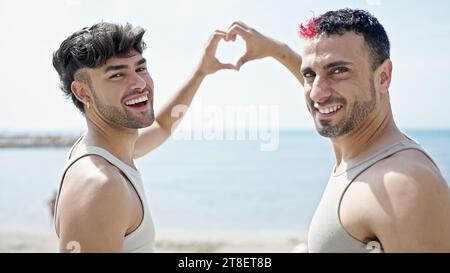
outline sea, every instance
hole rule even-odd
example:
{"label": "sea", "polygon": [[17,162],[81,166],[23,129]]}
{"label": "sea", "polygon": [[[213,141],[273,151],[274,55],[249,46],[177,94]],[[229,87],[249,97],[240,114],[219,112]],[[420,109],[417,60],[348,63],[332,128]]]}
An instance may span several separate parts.
{"label": "sea", "polygon": [[[292,131],[280,131],[276,149],[266,150],[262,149],[261,141],[257,139],[225,140],[201,140],[171,139],[147,155],[137,160],[137,165],[142,174],[147,197],[157,232],[180,234],[215,234],[225,233],[232,234],[296,234],[300,238],[305,238],[311,219],[325,187],[334,163],[333,151],[329,139],[323,138],[314,131]],[[57,189],[67,154],[69,148],[1,148],[0,153],[0,232],[48,233],[52,231],[52,217],[47,203]],[[446,181],[450,181],[450,130],[410,130],[405,132],[420,143],[433,158],[438,165]]]}

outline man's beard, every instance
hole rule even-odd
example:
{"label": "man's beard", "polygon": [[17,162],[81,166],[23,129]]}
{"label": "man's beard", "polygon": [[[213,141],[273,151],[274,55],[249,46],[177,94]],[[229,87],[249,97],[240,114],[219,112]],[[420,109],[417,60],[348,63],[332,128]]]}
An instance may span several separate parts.
{"label": "man's beard", "polygon": [[[91,88],[93,96],[93,101],[98,112],[102,118],[111,123],[117,126],[123,127],[131,129],[135,129],[144,128],[150,126],[154,121],[154,114],[153,107],[151,106],[150,114],[144,117],[141,112],[142,117],[137,117],[136,115],[132,115],[132,113],[126,109],[120,107],[103,104],[99,98],[95,95],[95,91]],[[149,99],[147,103],[152,103]]]}
{"label": "man's beard", "polygon": [[[372,77],[372,79],[369,82],[370,88],[371,98],[368,102],[355,101],[352,105],[351,112],[348,118],[344,118],[335,125],[331,125],[329,120],[323,121],[319,121],[320,125],[315,121],[316,128],[319,134],[323,136],[332,138],[342,136],[350,132],[367,119],[370,114],[374,110],[376,103],[376,92]],[[334,98],[335,101],[343,102],[341,103],[346,106],[346,100],[343,98]],[[314,100],[310,104],[311,111],[315,110],[314,109]]]}

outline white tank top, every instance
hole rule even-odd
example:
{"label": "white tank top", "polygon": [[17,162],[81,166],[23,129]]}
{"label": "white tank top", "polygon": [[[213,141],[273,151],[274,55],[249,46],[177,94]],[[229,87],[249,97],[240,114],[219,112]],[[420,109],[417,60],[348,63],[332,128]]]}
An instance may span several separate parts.
{"label": "white tank top", "polygon": [[63,184],[64,177],[68,169],[79,159],[91,155],[96,155],[100,156],[119,169],[120,169],[132,185],[140,198],[143,209],[143,218],[138,228],[131,233],[125,236],[124,238],[122,251],[126,253],[141,252],[154,252],[155,233],[153,220],[148,206],[140,172],[123,162],[103,148],[92,146],[78,149],[75,155],[71,157],[72,152],[75,146],[80,142],[83,137],[82,135],[72,147],[69,152],[66,165],[64,169],[56,199],[55,206],[55,233],[56,231],[56,218],[58,202],[59,197]]}
{"label": "white tank top", "polygon": [[377,241],[367,242],[363,242],[352,236],[345,228],[342,224],[339,213],[341,202],[346,191],[352,182],[362,173],[378,162],[398,152],[411,149],[418,150],[428,157],[433,164],[437,166],[431,158],[421,147],[417,142],[405,135],[409,140],[401,141],[389,146],[374,154],[347,170],[337,173],[332,173],[329,181],[324,192],[319,205],[312,219],[308,235],[308,246],[309,252],[335,252],[358,253],[384,252],[381,242]]}

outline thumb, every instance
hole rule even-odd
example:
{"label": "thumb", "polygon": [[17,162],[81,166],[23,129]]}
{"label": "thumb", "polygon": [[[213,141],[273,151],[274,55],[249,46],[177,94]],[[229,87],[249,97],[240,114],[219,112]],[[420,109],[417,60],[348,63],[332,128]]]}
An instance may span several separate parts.
{"label": "thumb", "polygon": [[240,58],[237,63],[236,66],[237,69],[240,70],[241,66],[247,62],[249,61],[249,56],[246,54]]}
{"label": "thumb", "polygon": [[221,64],[221,69],[227,69],[238,70],[237,66],[234,66],[236,65],[229,63],[225,63],[227,64]]}

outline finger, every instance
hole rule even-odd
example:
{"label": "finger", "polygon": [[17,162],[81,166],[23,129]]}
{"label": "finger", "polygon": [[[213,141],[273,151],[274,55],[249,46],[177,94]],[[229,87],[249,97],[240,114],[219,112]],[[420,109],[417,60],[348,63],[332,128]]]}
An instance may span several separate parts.
{"label": "finger", "polygon": [[215,36],[219,35],[223,34],[221,35],[226,35],[226,32],[225,32],[221,30],[215,30],[210,36],[206,44],[210,44],[213,40],[214,38],[215,40]]}
{"label": "finger", "polygon": [[230,35],[226,35],[225,40],[225,41],[229,42],[227,41],[232,41],[234,42],[236,40],[237,36],[237,34],[232,34]]}
{"label": "finger", "polygon": [[226,37],[223,39],[228,42],[231,41],[233,42],[236,41],[237,35],[230,35],[228,38]]}
{"label": "finger", "polygon": [[230,28],[229,28],[226,34],[226,40],[232,39],[233,37],[237,35],[241,36],[245,41],[247,37],[248,37],[250,33],[249,34],[248,30],[239,25],[234,25]]}
{"label": "finger", "polygon": [[222,63],[219,64],[220,69],[227,69],[238,70],[237,66],[233,64],[229,63],[224,64]]}
{"label": "finger", "polygon": [[226,33],[222,31],[218,30],[216,30],[211,36],[206,47],[207,50],[210,51],[216,51],[218,44],[221,39],[225,39]]}
{"label": "finger", "polygon": [[243,27],[239,25],[235,24],[236,25],[233,25],[228,29],[226,33],[228,38],[232,36],[237,34],[242,36],[248,34],[248,30]]}
{"label": "finger", "polygon": [[250,27],[248,25],[241,21],[238,21],[234,22],[238,25],[239,25],[246,29],[250,29]]}
{"label": "finger", "polygon": [[246,30],[250,29],[250,27],[241,21],[234,21],[230,26],[229,28],[233,27],[234,25],[238,25],[242,27],[244,29],[248,29]]}
{"label": "finger", "polygon": [[226,34],[226,32],[221,30],[215,30],[214,33],[217,33]]}
{"label": "finger", "polygon": [[221,30],[215,30],[211,35],[208,40],[207,44],[209,44],[215,39],[217,39],[217,36],[222,36],[220,35],[225,36],[226,34],[226,32]]}
{"label": "finger", "polygon": [[241,66],[247,62],[249,61],[249,57],[246,53],[245,55],[241,57],[238,61],[236,65],[237,70],[240,70]]}

